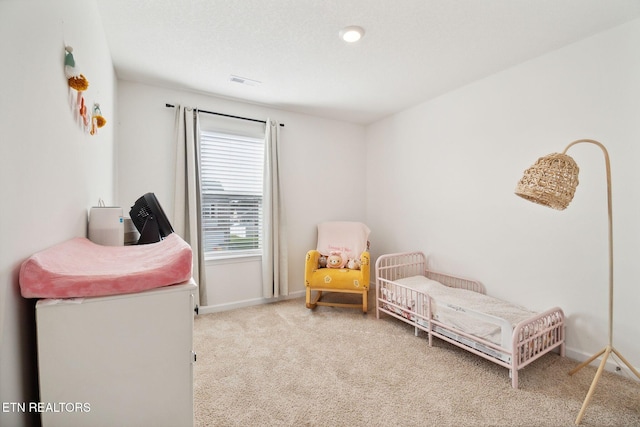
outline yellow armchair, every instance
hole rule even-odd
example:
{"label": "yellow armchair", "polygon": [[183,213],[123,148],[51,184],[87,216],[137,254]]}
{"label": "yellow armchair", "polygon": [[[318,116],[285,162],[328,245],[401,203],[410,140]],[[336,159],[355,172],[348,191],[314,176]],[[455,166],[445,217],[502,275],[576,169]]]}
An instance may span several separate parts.
{"label": "yellow armchair", "polygon": [[[365,314],[368,309],[368,294],[370,283],[370,255],[368,251],[368,239],[369,229],[362,223],[341,222],[322,223],[318,227],[318,249],[308,251],[306,256],[305,267],[306,307],[312,309],[319,305],[340,307],[361,308]],[[328,250],[339,247],[343,252],[352,254],[359,253],[360,267],[359,269],[321,267],[319,263],[321,255],[328,255]],[[362,298],[362,304],[322,301],[323,292],[330,292],[360,294]],[[351,238],[346,231],[354,229],[354,234]],[[324,232],[327,237],[323,237]]]}

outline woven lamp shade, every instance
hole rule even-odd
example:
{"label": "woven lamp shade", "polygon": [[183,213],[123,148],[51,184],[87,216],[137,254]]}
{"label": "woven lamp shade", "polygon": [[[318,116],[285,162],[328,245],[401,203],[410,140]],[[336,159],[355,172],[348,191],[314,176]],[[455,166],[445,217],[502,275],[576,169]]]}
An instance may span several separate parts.
{"label": "woven lamp shade", "polygon": [[559,210],[564,210],[570,203],[574,196],[576,188],[578,184],[578,176],[579,168],[575,161],[569,156],[565,154],[553,153],[546,156],[539,158],[535,164],[525,171],[523,176],[516,186],[515,194],[527,200],[549,207]]}

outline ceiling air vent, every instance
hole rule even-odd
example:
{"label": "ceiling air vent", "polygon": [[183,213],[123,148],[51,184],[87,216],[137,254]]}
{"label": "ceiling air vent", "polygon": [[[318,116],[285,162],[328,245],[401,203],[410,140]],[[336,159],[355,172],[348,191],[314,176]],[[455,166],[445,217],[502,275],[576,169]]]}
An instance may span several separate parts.
{"label": "ceiling air vent", "polygon": [[262,83],[259,81],[246,78],[234,75],[231,75],[229,79],[231,82],[236,83],[242,84],[250,86],[256,86]]}

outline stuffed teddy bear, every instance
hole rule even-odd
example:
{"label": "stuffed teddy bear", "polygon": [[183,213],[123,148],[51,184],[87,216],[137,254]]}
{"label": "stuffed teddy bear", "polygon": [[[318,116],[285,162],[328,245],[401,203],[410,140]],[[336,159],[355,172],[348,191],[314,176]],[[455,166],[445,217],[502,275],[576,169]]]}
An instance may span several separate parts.
{"label": "stuffed teddy bear", "polygon": [[327,266],[327,257],[324,255],[320,255],[319,260],[319,268],[326,268]]}
{"label": "stuffed teddy bear", "polygon": [[342,251],[331,251],[328,257],[327,258],[327,268],[337,268],[339,269],[344,267],[347,261],[342,255]]}
{"label": "stuffed teddy bear", "polygon": [[346,265],[348,269],[359,270],[360,270],[361,266],[361,261],[358,259],[350,259],[347,263]]}

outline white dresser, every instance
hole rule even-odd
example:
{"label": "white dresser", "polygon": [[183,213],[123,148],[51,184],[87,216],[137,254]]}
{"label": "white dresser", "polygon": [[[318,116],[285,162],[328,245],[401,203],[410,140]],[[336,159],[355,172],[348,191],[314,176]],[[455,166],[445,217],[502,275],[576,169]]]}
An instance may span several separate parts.
{"label": "white dresser", "polygon": [[193,326],[196,286],[192,279],[187,283],[159,288],[134,294],[62,300],[43,299],[37,302],[36,311],[40,397],[39,409],[44,427],[63,426],[110,426],[172,427],[193,426]]}

